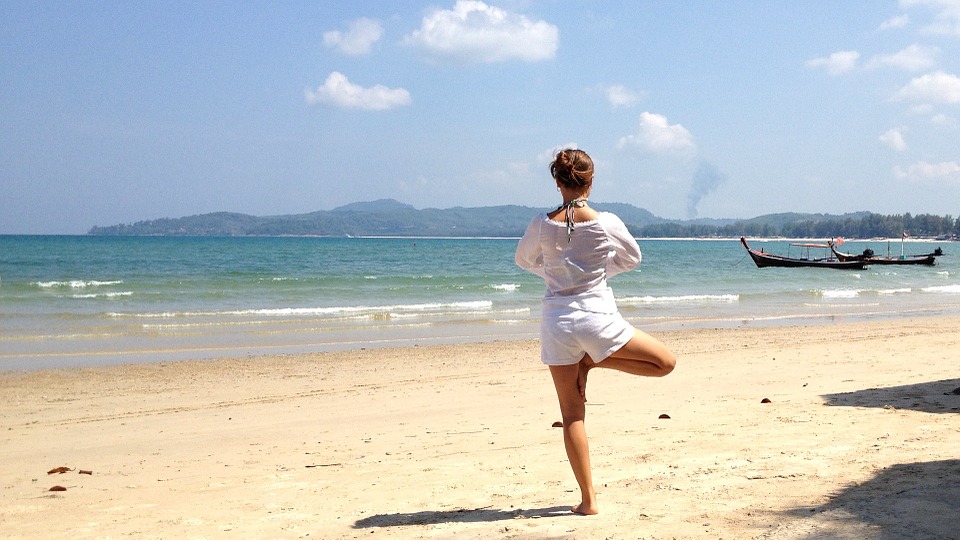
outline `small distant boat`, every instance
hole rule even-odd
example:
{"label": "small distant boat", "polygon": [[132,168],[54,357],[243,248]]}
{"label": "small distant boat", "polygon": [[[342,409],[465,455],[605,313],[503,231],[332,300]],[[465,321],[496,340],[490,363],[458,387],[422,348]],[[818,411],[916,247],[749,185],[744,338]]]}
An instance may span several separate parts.
{"label": "small distant boat", "polygon": [[890,265],[925,265],[932,266],[936,264],[936,257],[944,254],[939,247],[933,252],[927,254],[915,255],[885,256],[876,256],[874,251],[868,248],[864,250],[862,254],[858,255],[840,252],[836,249],[837,245],[842,244],[842,239],[828,242],[833,253],[839,260],[844,261],[860,260],[867,264]]}
{"label": "small distant boat", "polygon": [[843,261],[835,257],[809,258],[809,249],[813,248],[829,250],[831,245],[825,244],[795,243],[790,245],[807,249],[808,257],[790,257],[765,253],[763,251],[750,248],[745,238],[741,237],[740,241],[758,268],[771,267],[805,267],[862,270],[866,268],[866,262],[858,260]]}

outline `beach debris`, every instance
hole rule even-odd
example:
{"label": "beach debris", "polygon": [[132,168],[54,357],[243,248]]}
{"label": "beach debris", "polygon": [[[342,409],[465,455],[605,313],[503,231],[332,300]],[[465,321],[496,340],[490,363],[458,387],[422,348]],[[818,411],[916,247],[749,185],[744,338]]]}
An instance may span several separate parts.
{"label": "beach debris", "polygon": [[767,404],[765,403],[771,403],[771,400],[768,398],[763,398],[761,401],[761,403]]}
{"label": "beach debris", "polygon": [[54,474],[63,474],[67,472],[72,471],[73,469],[65,466],[61,466],[50,470],[46,473],[49,475]]}
{"label": "beach debris", "polygon": [[80,470],[79,469],[78,474],[91,475],[93,474],[93,471],[89,470]]}
{"label": "beach debris", "polygon": [[562,428],[563,427],[563,423],[561,421],[557,421],[552,424],[552,427],[556,428],[558,427]]}
{"label": "beach debris", "polygon": [[56,492],[66,491],[67,489],[66,487],[58,485],[56,485],[52,487],[47,491]]}
{"label": "beach debris", "polygon": [[670,419],[671,417],[667,414],[663,413],[665,414],[660,414],[658,418],[661,419]]}
{"label": "beach debris", "polygon": [[480,507],[472,509],[462,508],[457,509],[456,512],[459,513],[475,512],[477,511],[484,510],[492,508],[492,505],[487,505],[489,506]]}

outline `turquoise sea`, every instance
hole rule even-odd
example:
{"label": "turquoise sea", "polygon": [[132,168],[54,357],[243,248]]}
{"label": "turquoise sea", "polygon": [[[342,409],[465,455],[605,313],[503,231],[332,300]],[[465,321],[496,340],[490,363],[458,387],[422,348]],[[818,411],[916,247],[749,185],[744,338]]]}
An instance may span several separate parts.
{"label": "turquoise sea", "polygon": [[[513,265],[514,239],[336,238],[196,238],[55,236],[0,236],[0,369],[30,369],[431,344],[536,338],[542,282]],[[644,330],[802,324],[887,317],[960,314],[960,247],[952,243],[905,242],[905,253],[927,253],[940,246],[945,254],[935,267],[875,266],[863,271],[756,268],[737,240],[642,240],[643,262],[637,271],[616,277],[612,282],[623,315]],[[901,253],[899,241],[848,242],[843,249],[857,253],[870,246],[878,255]],[[774,253],[787,253],[790,242],[751,240],[753,245]]]}

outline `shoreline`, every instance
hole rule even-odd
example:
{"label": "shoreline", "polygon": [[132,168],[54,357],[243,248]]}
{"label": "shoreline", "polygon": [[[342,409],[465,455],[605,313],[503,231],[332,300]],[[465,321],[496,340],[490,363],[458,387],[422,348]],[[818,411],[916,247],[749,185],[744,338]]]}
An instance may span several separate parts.
{"label": "shoreline", "polygon": [[[80,350],[76,349],[30,354],[0,354],[0,374],[65,369],[74,369],[179,362],[205,362],[225,358],[251,358],[269,356],[290,356],[358,352],[366,350],[396,349],[525,341],[539,338],[539,319],[508,322],[470,322],[458,321],[425,327],[414,332],[402,329],[381,329],[377,339],[363,338],[369,331],[357,331],[356,335],[344,334],[339,341],[294,341],[301,332],[271,333],[268,341],[232,344],[194,342],[173,336],[173,342],[132,341],[114,350]],[[631,315],[627,306],[621,306],[625,318],[637,329],[651,333],[665,333],[712,330],[803,328],[869,322],[960,317],[956,309],[934,305],[893,312],[889,310],[811,313],[790,313],[782,315],[706,317],[691,316],[647,317]],[[117,343],[122,341],[115,338],[110,342]],[[292,341],[283,341],[284,335]]]}
{"label": "shoreline", "polygon": [[[144,361],[114,362],[30,368],[0,368],[0,378],[10,375],[95,369],[131,369],[144,366],[256,361],[266,359],[291,359],[385,352],[396,354],[403,351],[436,348],[446,349],[460,347],[488,347],[500,344],[515,346],[539,345],[539,332],[538,321],[506,325],[512,328],[524,327],[523,331],[490,335],[425,335],[383,340],[354,341],[335,343],[295,345],[279,344],[262,344],[239,347],[197,347],[151,351],[135,350],[69,352],[44,355],[49,357],[93,356],[132,356],[137,358],[142,354],[157,355],[157,359]],[[899,322],[917,324],[928,321],[934,325],[955,322],[960,326],[960,313],[931,311],[931,309],[920,309],[915,311],[894,313],[888,311],[809,315],[801,314],[747,318],[735,317],[724,319],[681,319],[672,317],[662,321],[646,321],[641,326],[627,317],[637,330],[681,341],[686,333],[698,337],[703,333],[750,331],[782,333],[792,330],[805,333],[827,328],[832,335],[835,329],[865,325],[895,325]],[[488,322],[480,326],[489,328]]]}
{"label": "shoreline", "polygon": [[[679,355],[678,370],[664,379],[645,379],[599,370],[590,375],[587,422],[601,515],[585,518],[567,512],[577,493],[561,441],[556,400],[535,339],[170,362],[0,373],[0,464],[5,504],[0,505],[0,536],[102,537],[134,534],[158,537],[211,536],[350,538],[510,538],[709,537],[801,540],[816,537],[950,537],[960,528],[958,474],[960,380],[954,355],[960,346],[960,317],[948,316],[797,326],[651,331]],[[49,476],[46,471],[63,466],[74,470]]]}

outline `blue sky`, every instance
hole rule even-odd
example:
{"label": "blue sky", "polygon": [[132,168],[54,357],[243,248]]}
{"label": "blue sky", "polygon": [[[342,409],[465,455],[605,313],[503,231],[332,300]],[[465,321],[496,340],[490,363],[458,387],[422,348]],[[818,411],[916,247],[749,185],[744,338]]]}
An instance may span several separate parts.
{"label": "blue sky", "polygon": [[0,233],[84,233],[92,226],[223,211],[263,215],[303,213],[389,197],[422,209],[516,204],[546,208],[559,202],[546,168],[555,148],[575,145],[593,155],[597,169],[592,201],[629,203],[668,218],[746,218],[779,211],[960,214],[960,0],[594,2],[590,1],[292,2],[28,2],[0,0]]}

